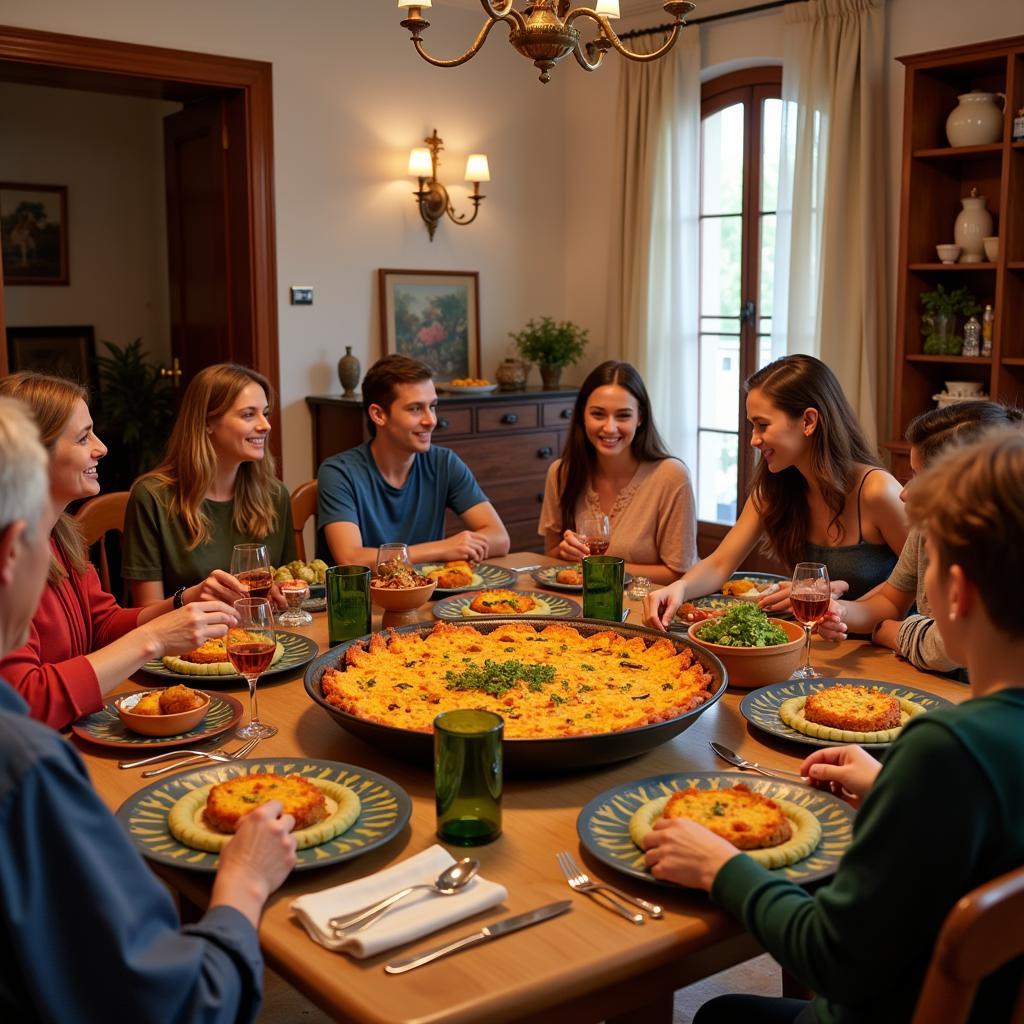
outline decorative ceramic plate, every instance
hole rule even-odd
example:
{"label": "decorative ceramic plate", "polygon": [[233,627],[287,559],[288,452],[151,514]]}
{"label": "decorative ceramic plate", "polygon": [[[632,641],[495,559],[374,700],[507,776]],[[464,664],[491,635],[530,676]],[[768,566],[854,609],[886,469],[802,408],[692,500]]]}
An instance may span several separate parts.
{"label": "decorative ceramic plate", "polygon": [[[764,732],[789,741],[813,747],[824,747],[849,745],[843,742],[821,739],[800,733],[789,726],[779,717],[779,708],[784,701],[794,697],[804,696],[838,684],[853,684],[874,687],[900,698],[912,701],[930,711],[940,707],[952,706],[952,702],[925,691],[870,679],[838,678],[820,678],[809,680],[791,680],[759,688],[746,694],[740,704],[740,713],[753,725]],[[870,749],[885,749],[891,743],[860,744]]]}
{"label": "decorative ceramic plate", "polygon": [[743,772],[708,773],[704,772],[681,772],[650,777],[613,787],[591,800],[582,810],[577,820],[577,831],[586,850],[603,863],[627,875],[656,884],[675,887],[674,883],[654,879],[644,865],[644,856],[631,839],[629,825],[632,814],[644,803],[686,788],[715,789],[732,786],[741,782],[757,793],[795,803],[814,813],[821,823],[822,837],[818,847],[805,859],[787,867],[773,869],[772,873],[801,884],[826,878],[833,874],[840,859],[852,841],[855,811],[851,806],[833,795],[802,784],[770,779]]}
{"label": "decorative ceramic plate", "polygon": [[[556,581],[556,574],[565,569],[578,568],[578,564],[567,563],[550,566],[546,566],[532,571],[531,576],[538,585],[551,589],[569,592],[582,592],[582,584],[567,584]],[[632,580],[631,574],[624,572],[623,584],[624,588],[628,587]]]}
{"label": "decorative ceramic plate", "polygon": [[[517,580],[517,574],[509,569],[485,562],[474,565],[474,579],[471,584],[460,587],[448,588],[438,585],[434,591],[434,595],[449,594],[456,594],[481,589],[514,587]],[[444,562],[415,563],[414,568],[417,572],[426,575],[427,571],[444,567]]]}
{"label": "decorative ceramic plate", "polygon": [[456,385],[452,383],[442,383],[436,383],[436,389],[440,391],[455,394],[459,393],[473,395],[489,393],[495,391],[498,387],[497,383],[482,385]]}
{"label": "decorative ceramic plate", "polygon": [[245,760],[202,768],[158,781],[132,795],[116,812],[116,816],[143,855],[154,861],[178,867],[210,872],[216,870],[220,855],[194,849],[179,842],[168,830],[168,815],[177,800],[196,788],[254,772],[290,774],[320,778],[348,786],[356,792],[362,804],[359,818],[344,833],[319,845],[298,851],[295,871],[333,864],[354,858],[386,843],[401,831],[411,815],[411,799],[397,783],[380,774],[357,766],[333,761],[297,758],[270,758]]}
{"label": "decorative ceramic plate", "polygon": [[173,736],[149,737],[133,732],[122,721],[112,700],[104,708],[82,718],[71,727],[74,734],[97,745],[109,747],[158,749],[196,743],[220,735],[235,726],[241,718],[243,711],[242,703],[230,695],[209,692],[210,702],[207,716],[193,729]]}
{"label": "decorative ceramic plate", "polygon": [[[523,615],[532,617],[545,616],[560,618],[578,618],[582,616],[582,608],[580,604],[560,595],[526,590],[514,593],[532,597],[538,603]],[[494,613],[494,615],[485,615],[469,610],[469,606],[475,598],[475,594],[464,594],[450,597],[436,603],[433,608],[433,615],[439,619],[464,622],[470,620],[499,617],[507,619],[511,617],[508,613]]]}
{"label": "decorative ceramic plate", "polygon": [[[280,660],[260,676],[261,682],[270,677],[292,672],[305,665],[319,653],[319,645],[308,636],[281,630],[275,630],[277,641],[284,647],[284,653]],[[215,686],[224,684],[232,686],[244,684],[245,678],[235,673],[222,675],[188,675],[170,670],[158,659],[144,663],[141,670],[150,675],[181,682],[189,680],[201,681],[203,686]]]}

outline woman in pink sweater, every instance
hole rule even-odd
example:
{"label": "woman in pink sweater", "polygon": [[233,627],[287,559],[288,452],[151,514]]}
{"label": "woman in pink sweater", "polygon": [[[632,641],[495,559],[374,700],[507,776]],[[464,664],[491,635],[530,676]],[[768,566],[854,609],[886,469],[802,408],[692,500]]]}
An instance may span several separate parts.
{"label": "woman in pink sweater", "polygon": [[74,519],[64,511],[70,502],[99,494],[98,464],[108,450],[94,433],[84,389],[66,379],[34,373],[19,373],[0,380],[0,393],[23,400],[32,412],[51,458],[49,467],[51,510],[46,527],[51,533],[51,561],[48,582],[31,625],[28,642],[0,659],[0,675],[28,702],[31,716],[55,728],[65,727],[83,715],[102,709],[105,694],[151,659],[192,650],[211,637],[223,636],[236,619],[230,603],[244,595],[235,578],[220,570],[180,595],[141,609],[122,609],[110,594],[103,591]]}

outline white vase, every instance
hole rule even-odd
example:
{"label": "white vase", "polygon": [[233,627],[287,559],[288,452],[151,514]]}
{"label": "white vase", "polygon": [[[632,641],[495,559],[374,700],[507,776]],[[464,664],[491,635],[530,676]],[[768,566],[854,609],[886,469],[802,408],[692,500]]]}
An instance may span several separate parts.
{"label": "white vase", "polygon": [[958,106],[949,114],[946,124],[946,132],[951,146],[955,147],[977,145],[984,145],[1000,141],[1003,135],[1004,113],[995,103],[996,96],[1001,97],[1005,104],[1005,95],[1001,93],[989,93],[977,91],[972,91],[958,96]]}
{"label": "white vase", "polygon": [[957,216],[954,227],[954,236],[956,244],[960,246],[962,251],[959,262],[966,263],[976,263],[985,261],[983,238],[992,235],[992,217],[986,207],[986,197],[977,195],[977,189],[972,188],[970,196],[962,198],[963,209]]}

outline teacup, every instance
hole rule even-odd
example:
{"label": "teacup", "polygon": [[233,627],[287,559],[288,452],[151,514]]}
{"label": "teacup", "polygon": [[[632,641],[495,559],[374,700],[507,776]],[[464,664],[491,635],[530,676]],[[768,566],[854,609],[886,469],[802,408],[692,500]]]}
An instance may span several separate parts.
{"label": "teacup", "polygon": [[936,245],[937,254],[941,262],[945,264],[951,264],[956,262],[961,253],[961,246],[950,243],[942,244]]}
{"label": "teacup", "polygon": [[984,384],[980,382],[964,381],[945,381],[946,393],[951,396],[958,397],[964,397],[980,395]]}
{"label": "teacup", "polygon": [[986,258],[991,262],[995,262],[998,257],[998,236],[988,236],[983,238],[983,245]]}

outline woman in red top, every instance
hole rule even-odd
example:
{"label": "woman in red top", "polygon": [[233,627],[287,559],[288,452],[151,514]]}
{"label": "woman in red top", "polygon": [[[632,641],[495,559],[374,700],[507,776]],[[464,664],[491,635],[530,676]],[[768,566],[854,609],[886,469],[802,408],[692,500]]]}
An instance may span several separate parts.
{"label": "woman in red top", "polygon": [[97,466],[107,450],[94,432],[84,389],[66,379],[34,373],[19,373],[0,380],[0,393],[23,400],[33,413],[50,456],[50,500],[51,563],[48,582],[31,625],[28,642],[0,659],[0,675],[28,702],[31,716],[57,729],[103,707],[103,695],[151,659],[192,650],[210,638],[223,636],[236,619],[230,603],[244,595],[235,578],[220,570],[183,593],[178,608],[174,598],[143,608],[122,609],[110,594],[103,591],[75,521],[64,511],[70,502],[99,494]]}

